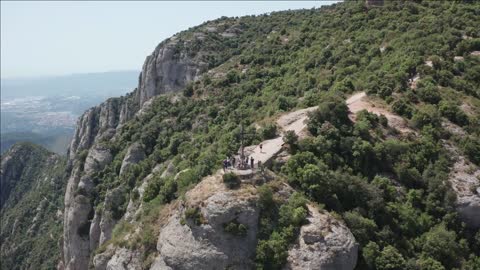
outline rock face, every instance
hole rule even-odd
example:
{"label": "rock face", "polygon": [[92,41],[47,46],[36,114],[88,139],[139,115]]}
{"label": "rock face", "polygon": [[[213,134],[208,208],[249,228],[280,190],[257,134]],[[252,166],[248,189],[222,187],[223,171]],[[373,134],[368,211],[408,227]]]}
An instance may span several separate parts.
{"label": "rock face", "polygon": [[[194,189],[187,193],[187,199],[184,206],[180,205],[175,211],[161,231],[157,245],[157,249],[160,255],[150,269],[251,269],[254,265],[252,260],[255,250],[259,210],[256,206],[256,197],[254,189],[239,190],[231,191],[224,188],[217,175],[208,177]],[[236,222],[244,225],[248,228],[245,235],[234,235],[225,231],[224,226],[230,222]],[[198,209],[197,217],[186,217],[184,212],[192,209]]]}
{"label": "rock face", "polygon": [[93,259],[93,269],[98,270],[139,270],[143,269],[140,259],[142,255],[139,251],[136,251],[125,248],[119,248],[115,249],[110,245],[105,252],[97,255]]}
{"label": "rock face", "polygon": [[120,175],[121,175],[127,170],[130,165],[135,164],[139,162],[145,158],[145,152],[142,145],[140,143],[136,142],[131,145],[127,150],[127,152],[123,160],[120,171]]}
{"label": "rock face", "polygon": [[284,269],[298,270],[305,269],[346,270],[354,269],[357,261],[358,247],[354,237],[347,227],[326,213],[321,213],[311,205],[307,205],[310,213],[308,218],[309,224],[302,226],[300,230],[300,234],[296,243],[288,252],[287,264]]}
{"label": "rock face", "polygon": [[115,253],[108,262],[106,268],[106,269],[117,270],[140,270],[142,269],[140,259],[141,255],[138,252],[123,248],[119,248]]}
{"label": "rock face", "polygon": [[60,158],[56,155],[38,146],[27,143],[19,143],[14,145],[6,152],[1,156],[0,175],[0,209],[3,207],[9,198],[12,192],[18,193],[16,197],[11,199],[13,204],[26,190],[22,189],[15,190],[17,185],[24,181],[32,182],[28,185],[33,185],[35,178],[41,176],[34,173],[44,172],[46,167],[53,166]]}
{"label": "rock face", "polygon": [[112,190],[108,191],[105,197],[104,205],[102,213],[102,217],[99,225],[100,229],[100,234],[99,243],[100,245],[104,243],[110,239],[112,234],[113,228],[117,222],[122,216],[118,214],[119,210],[118,209],[124,204],[126,199],[125,196],[126,192],[121,186]]}
{"label": "rock face", "polygon": [[13,190],[30,160],[29,148],[24,146],[20,144],[16,144],[8,151],[3,155],[2,155],[0,171],[0,207],[1,209],[9,197],[12,190]]}
{"label": "rock face", "polygon": [[[157,95],[181,90],[188,83],[207,70],[207,64],[200,59],[205,55],[200,46],[193,51],[187,47],[195,45],[197,39],[185,39],[173,37],[160,44],[146,60],[140,75],[138,88],[124,97],[109,99],[103,103],[86,111],[78,120],[75,133],[69,148],[68,159],[68,169],[69,173],[65,199],[64,232],[64,264],[66,269],[87,269],[89,264],[91,252],[100,244],[108,240],[118,217],[110,217],[110,212],[94,213],[92,202],[92,192],[94,188],[93,175],[102,170],[112,161],[112,153],[103,145],[110,140],[115,140],[116,134],[122,125],[136,115],[147,101]],[[121,167],[121,174],[125,172],[130,165],[137,163],[146,157],[144,151],[140,144],[133,144],[128,150]],[[6,193],[7,189],[1,190]]]}
{"label": "rock face", "polygon": [[103,147],[97,145],[94,147],[92,147],[90,151],[89,151],[85,161],[84,168],[85,173],[91,173],[99,170],[104,167],[112,161],[112,156],[109,150]]}
{"label": "rock face", "polygon": [[[206,178],[192,190],[187,193],[185,203],[177,207],[161,230],[157,245],[158,256],[150,269],[154,270],[163,269],[250,269],[255,268],[253,260],[256,248],[259,217],[256,190],[253,186],[245,185],[236,190],[226,190],[221,180],[221,175],[217,174]],[[302,227],[297,242],[289,251],[288,262],[284,269],[329,269],[352,270],[356,266],[358,247],[353,236],[347,227],[326,213],[321,213],[313,207],[309,205],[310,215],[308,219],[310,223]],[[242,224],[248,228],[245,235],[233,235],[225,231],[225,225],[231,222]],[[193,208],[198,210],[193,216],[186,216],[186,212],[191,212]]]}
{"label": "rock face", "polygon": [[457,196],[457,210],[461,218],[469,227],[479,229],[480,225],[480,168],[467,160],[464,156],[460,155],[458,149],[454,146],[450,144],[445,144],[445,147],[451,152],[453,157],[457,157],[450,174],[449,180]]}
{"label": "rock face", "polygon": [[176,37],[172,37],[159,45],[151,55],[146,58],[139,81],[138,94],[139,105],[142,105],[153,96],[170,92],[174,92],[185,87],[187,83],[194,80],[201,74],[206,71],[208,67],[207,63],[198,60],[189,56],[186,51],[180,51],[178,47],[183,46],[182,41],[177,39]]}

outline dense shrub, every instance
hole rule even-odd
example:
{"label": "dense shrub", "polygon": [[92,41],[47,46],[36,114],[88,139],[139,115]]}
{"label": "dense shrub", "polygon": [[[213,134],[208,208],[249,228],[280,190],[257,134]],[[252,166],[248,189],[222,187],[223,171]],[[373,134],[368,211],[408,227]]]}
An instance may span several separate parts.
{"label": "dense shrub", "polygon": [[229,172],[230,173],[225,173],[223,176],[223,181],[226,186],[231,189],[239,187],[241,182],[239,178],[235,173]]}
{"label": "dense shrub", "polygon": [[468,124],[468,116],[455,104],[451,102],[446,101],[442,101],[439,105],[439,110],[442,116],[446,117],[447,118],[454,123],[459,124],[457,125],[463,126]]}
{"label": "dense shrub", "polygon": [[436,104],[441,100],[441,96],[440,96],[438,88],[433,85],[429,84],[429,85],[423,87],[419,87],[417,90],[419,96],[421,100],[429,103]]}
{"label": "dense shrub", "polygon": [[328,95],[319,105],[318,109],[310,113],[308,125],[309,130],[314,136],[319,134],[318,126],[319,128],[324,122],[328,122],[332,124],[337,128],[350,123],[348,116],[349,111],[347,106],[344,101],[340,97],[336,96]]}
{"label": "dense shrub", "polygon": [[246,235],[248,230],[248,226],[240,223],[236,220],[233,220],[223,225],[225,232],[232,234],[236,236],[244,236]]}
{"label": "dense shrub", "polygon": [[430,126],[436,127],[440,126],[440,122],[441,122],[439,113],[435,107],[430,105],[428,105],[421,108],[415,112],[412,118],[412,122],[415,127],[420,128],[421,128],[427,125],[432,125]]}
{"label": "dense shrub", "polygon": [[473,162],[480,165],[480,139],[472,137],[465,137],[461,142],[461,144],[462,148],[467,155],[470,159]]}
{"label": "dense shrub", "polygon": [[264,140],[272,139],[276,137],[277,135],[277,126],[274,124],[267,124],[267,125],[263,127],[260,131],[261,138]]}

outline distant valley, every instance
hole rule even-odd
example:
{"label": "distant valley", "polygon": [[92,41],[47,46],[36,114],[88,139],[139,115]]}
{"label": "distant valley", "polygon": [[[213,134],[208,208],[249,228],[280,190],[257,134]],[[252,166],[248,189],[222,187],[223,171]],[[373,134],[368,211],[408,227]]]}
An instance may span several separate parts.
{"label": "distant valley", "polygon": [[37,78],[1,79],[1,144],[0,148],[2,153],[16,142],[31,142],[43,145],[50,150],[60,154],[65,154],[73,133],[77,117],[87,109],[100,103],[107,98],[122,95],[130,91],[136,86],[139,72],[135,71],[118,71],[112,72],[80,74],[52,77]]}

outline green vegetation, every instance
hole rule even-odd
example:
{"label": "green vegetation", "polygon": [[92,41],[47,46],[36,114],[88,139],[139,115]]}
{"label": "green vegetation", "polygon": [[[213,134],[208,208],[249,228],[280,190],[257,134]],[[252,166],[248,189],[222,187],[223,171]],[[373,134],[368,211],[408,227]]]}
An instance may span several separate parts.
{"label": "green vegetation", "polygon": [[[63,212],[64,194],[66,185],[65,178],[65,159],[55,155],[42,147],[27,143],[16,144],[2,155],[2,179],[2,196],[6,196],[5,189],[9,189],[8,194],[1,206],[0,213],[1,218],[0,239],[1,246],[0,269],[54,269],[60,259],[60,244],[58,240],[62,237],[63,227],[63,218],[59,213]],[[3,160],[8,157],[12,158],[10,163],[13,167],[4,167]]]}
{"label": "green vegetation", "polygon": [[193,224],[199,226],[197,225],[205,224],[206,221],[205,220],[199,208],[197,207],[190,207],[186,209],[184,213],[185,220],[189,220],[193,222]]}
{"label": "green vegetation", "polygon": [[261,139],[264,140],[272,139],[276,137],[277,135],[277,126],[274,124],[267,124],[267,125],[263,127],[260,131]]}
{"label": "green vegetation", "polygon": [[[113,161],[92,177],[94,185],[93,205],[100,206],[108,190],[123,187],[126,195],[138,200],[138,194],[125,192],[140,186],[156,165],[172,162],[179,177],[161,177],[155,173],[145,190],[143,219],[148,220],[144,233],[137,242],[146,248],[146,262],[154,249],[154,221],[162,205],[179,198],[205,176],[210,175],[221,166],[221,160],[237,152],[240,146],[240,122],[246,127],[246,146],[277,135],[276,126],[267,124],[257,132],[254,123],[263,123],[284,111],[318,105],[319,109],[311,113],[308,128],[313,136],[300,141],[288,132],[285,141],[293,155],[284,166],[276,171],[297,190],[286,202],[274,197],[270,185],[259,188],[261,212],[259,238],[255,259],[258,269],[281,269],[286,260],[288,247],[294,240],[307,215],[306,199],[325,205],[325,209],[339,214],[350,228],[360,245],[358,269],[478,269],[479,235],[463,226],[455,210],[455,195],[447,181],[452,162],[443,145],[443,139],[452,142],[473,162],[480,164],[480,58],[470,53],[480,49],[479,22],[478,18],[479,2],[417,1],[389,1],[381,8],[366,8],[363,1],[347,1],[331,6],[308,10],[277,12],[267,15],[220,19],[209,23],[216,26],[219,33],[231,27],[239,29],[234,37],[222,38],[218,33],[208,32],[203,40],[196,42],[178,42],[178,52],[184,51],[193,56],[199,53],[212,70],[187,86],[174,102],[166,95],[154,99],[150,108],[119,128],[116,139],[101,143],[113,153]],[[386,119],[364,111],[358,113],[356,124],[350,121],[344,98],[355,91],[364,91],[407,120],[418,132],[418,136],[404,136],[388,128]],[[20,248],[5,260],[2,252],[2,269],[29,268],[23,263],[31,259],[33,265],[49,268],[59,255],[51,240],[45,240],[49,247]],[[147,158],[119,176],[120,168],[128,146],[137,141],[144,146]],[[199,225],[205,222],[198,207],[186,209],[183,221]],[[462,127],[465,136],[451,134],[441,126],[446,119]],[[177,34],[178,41],[190,40],[196,32],[201,31],[203,25]],[[241,236],[246,228],[234,222],[225,225],[225,231]],[[26,216],[35,208],[30,201],[13,212]],[[59,185],[51,195],[56,205],[61,205],[63,186]],[[24,243],[27,228],[21,227],[24,233],[16,235],[15,243]],[[119,237],[131,228],[122,225],[114,234]],[[409,84],[418,74],[419,78],[416,90]],[[224,181],[230,186],[235,177],[225,175]],[[125,209],[120,206],[115,215],[120,217]],[[2,240],[8,231],[2,222]],[[87,153],[78,153],[79,160],[84,161]],[[17,203],[24,193],[12,196]],[[463,56],[463,61],[454,61],[454,56]],[[41,231],[38,237],[47,237],[47,231]],[[12,225],[13,215],[6,224]],[[37,256],[28,255],[34,249]]]}
{"label": "green vegetation", "polygon": [[241,183],[239,178],[235,173],[229,172],[231,173],[225,173],[223,176],[223,181],[226,186],[231,189],[233,189],[239,187]]}
{"label": "green vegetation", "polygon": [[[289,159],[282,170],[291,185],[304,192],[310,199],[325,205],[327,209],[340,213],[348,226],[360,244],[361,256],[357,269],[409,269],[410,264],[449,269],[460,266],[473,250],[474,242],[469,231],[463,228],[454,210],[455,195],[446,182],[450,164],[449,157],[441,142],[441,127],[430,112],[435,110],[429,105],[420,108],[413,118],[417,127],[422,129],[422,137],[415,138],[385,139],[379,123],[379,118],[365,111],[357,113],[357,121],[354,125],[346,117],[347,111],[340,110],[335,121],[330,122],[329,111],[344,107],[325,98],[320,104],[319,109],[310,115],[309,128],[315,137],[300,141],[297,153]],[[389,178],[380,175],[391,175]]]}
{"label": "green vegetation", "polygon": [[[305,202],[300,195],[324,205],[327,210],[339,213],[354,234],[360,245],[358,269],[471,269],[478,262],[479,248],[473,232],[463,226],[454,209],[455,196],[446,181],[452,163],[442,144],[445,139],[453,141],[472,162],[479,163],[480,105],[480,59],[469,53],[479,49],[478,18],[479,3],[436,1],[390,1],[381,8],[366,9],[363,1],[349,1],[316,10],[278,12],[270,15],[220,19],[212,23],[221,31],[234,26],[241,30],[234,38],[220,38],[216,33],[208,33],[203,41],[194,46],[210,48],[204,59],[214,70],[186,87],[175,104],[167,97],[156,98],[149,111],[124,125],[117,141],[108,144],[115,154],[114,161],[95,177],[96,191],[95,204],[101,203],[107,189],[121,185],[132,188],[139,185],[156,164],[171,161],[179,171],[190,169],[176,180],[155,176],[145,191],[144,202],[167,203],[179,197],[202,178],[220,167],[222,158],[239,150],[240,121],[244,123],[249,134],[246,145],[274,137],[277,132],[274,125],[266,125],[257,133],[252,123],[263,121],[283,111],[316,105],[320,108],[311,114],[308,128],[313,137],[300,141],[290,133],[285,140],[294,155],[279,171],[298,192],[285,204],[275,199],[267,187],[260,189],[262,210],[256,260],[259,269],[280,269],[286,259],[286,253],[306,215]],[[356,124],[349,121],[345,95],[364,89],[370,95],[384,100],[392,111],[406,118],[419,132],[419,136],[404,137],[394,133],[387,135],[386,119],[364,112],[358,113]],[[126,147],[137,140],[144,145],[148,156],[128,177],[119,177],[118,172]],[[460,126],[467,134],[461,138],[444,130],[441,124],[446,119]],[[201,216],[197,208],[186,209],[185,219],[201,225]],[[234,234],[241,233],[240,224],[226,224],[225,230]],[[178,39],[189,39],[201,26],[178,34]],[[420,78],[414,90],[408,84],[417,74]],[[199,48],[193,48],[182,48],[195,55]],[[226,184],[233,183],[232,177],[226,176]],[[454,56],[464,56],[462,61],[454,61]],[[424,62],[432,60],[432,68]]]}
{"label": "green vegetation", "polygon": [[[235,37],[221,38],[215,33],[206,33],[206,38],[194,46],[179,41],[179,46],[194,55],[203,47],[202,57],[213,70],[187,86],[175,103],[167,95],[156,98],[148,111],[122,126],[117,140],[105,144],[115,153],[114,161],[95,177],[95,205],[103,200],[106,190],[122,185],[132,188],[139,185],[157,163],[172,162],[178,171],[189,170],[177,179],[155,176],[146,189],[144,202],[167,203],[179,197],[188,189],[220,167],[222,159],[239,150],[240,122],[247,128],[246,145],[274,137],[278,132],[274,125],[265,125],[257,132],[253,123],[262,123],[283,111],[318,105],[319,109],[311,113],[308,128],[313,136],[300,141],[288,132],[285,141],[293,155],[279,171],[298,192],[293,198],[302,195],[341,215],[361,245],[357,269],[437,269],[464,268],[476,262],[469,254],[479,255],[472,232],[463,226],[454,210],[455,195],[446,181],[452,163],[441,141],[450,140],[474,162],[479,163],[480,105],[480,59],[469,53],[479,49],[478,18],[479,2],[405,1],[389,1],[381,8],[366,8],[363,1],[347,1],[332,6],[309,10],[278,12],[266,15],[237,18],[224,18],[211,22],[220,32],[231,27],[241,29]],[[279,269],[286,260],[286,252],[306,214],[303,199],[292,199],[283,205],[264,189],[261,193],[262,214],[256,260],[259,269]],[[358,114],[356,124],[350,121],[345,100],[347,95],[360,90],[383,101],[389,109],[405,118],[419,131],[419,136],[402,136],[387,126],[387,119],[363,111]],[[127,177],[117,176],[126,149],[132,142],[140,142],[146,148],[147,158]],[[444,130],[441,123],[447,119],[461,126],[467,134],[461,138]],[[197,208],[186,210],[185,219],[200,225],[202,219]],[[441,234],[445,245],[441,252],[436,243],[430,243],[431,234]],[[178,34],[179,39],[188,40],[205,25]],[[416,90],[409,87],[414,76],[419,77]],[[227,185],[234,182],[230,176],[225,176]],[[454,61],[454,56],[463,56],[463,61]],[[236,232],[238,227],[230,224],[229,230]]]}
{"label": "green vegetation", "polygon": [[248,226],[240,223],[236,220],[234,220],[224,224],[224,228],[225,232],[232,234],[236,236],[244,236],[246,235],[248,230]]}
{"label": "green vegetation", "polygon": [[257,245],[256,254],[257,269],[280,269],[285,263],[288,255],[287,253],[289,245],[294,241],[298,233],[299,227],[305,223],[307,214],[306,203],[306,199],[299,193],[292,194],[286,203],[278,200],[274,199],[272,190],[269,185],[265,185],[258,188],[259,194],[259,206],[261,210],[259,235],[258,236],[259,241]]}

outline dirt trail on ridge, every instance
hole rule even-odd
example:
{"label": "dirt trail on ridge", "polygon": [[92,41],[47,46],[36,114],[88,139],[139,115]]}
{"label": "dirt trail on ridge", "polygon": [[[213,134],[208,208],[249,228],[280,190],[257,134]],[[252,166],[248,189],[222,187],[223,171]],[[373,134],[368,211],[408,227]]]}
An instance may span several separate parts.
{"label": "dirt trail on ridge", "polygon": [[[286,113],[280,116],[276,122],[280,129],[280,133],[279,137],[261,142],[262,148],[260,150],[260,144],[245,147],[245,153],[249,158],[253,157],[254,161],[254,165],[256,168],[259,160],[263,165],[267,162],[281,151],[284,143],[283,138],[286,131],[293,130],[297,136],[301,139],[308,136],[307,125],[308,113],[313,111],[319,107],[315,106]],[[377,107],[369,100],[365,92],[359,92],[349,97],[346,102],[351,114],[349,116],[352,121],[356,120],[356,113],[364,109],[377,115],[384,115],[388,120],[388,124],[403,133],[407,133],[409,132],[416,133],[408,125],[407,121],[383,108]],[[239,174],[244,174],[251,173],[251,170],[236,170],[232,170]]]}
{"label": "dirt trail on ridge", "polygon": [[384,115],[388,120],[389,126],[393,127],[402,133],[417,133],[409,127],[407,121],[401,117],[391,112],[384,108],[378,107],[369,100],[365,92],[360,92],[353,95],[347,99],[346,103],[351,113],[349,117],[352,121],[356,121],[356,113],[362,110],[366,110],[371,113],[378,115]]}

